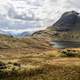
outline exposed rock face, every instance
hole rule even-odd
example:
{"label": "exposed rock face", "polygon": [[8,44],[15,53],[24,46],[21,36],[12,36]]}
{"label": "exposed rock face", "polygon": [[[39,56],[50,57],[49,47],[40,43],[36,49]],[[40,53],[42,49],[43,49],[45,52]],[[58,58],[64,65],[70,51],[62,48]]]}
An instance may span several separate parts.
{"label": "exposed rock face", "polygon": [[76,25],[77,24],[80,22],[80,18],[79,13],[78,13],[74,11],[70,11],[65,13],[64,13],[60,19],[53,25],[56,29],[57,30],[62,31],[66,31],[71,29],[72,30]]}

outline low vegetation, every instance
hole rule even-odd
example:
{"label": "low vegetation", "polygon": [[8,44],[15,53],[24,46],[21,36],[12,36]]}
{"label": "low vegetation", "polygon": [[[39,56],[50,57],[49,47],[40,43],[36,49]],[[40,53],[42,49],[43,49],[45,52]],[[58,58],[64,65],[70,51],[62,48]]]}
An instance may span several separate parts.
{"label": "low vegetation", "polygon": [[40,52],[39,54],[39,52],[35,53],[34,52],[32,53],[27,53],[27,51],[24,52],[26,53],[21,52],[21,53],[18,52],[17,54],[16,50],[14,54],[12,52],[12,56],[9,52],[6,54],[0,54],[0,56],[3,56],[0,59],[1,63],[0,61],[0,80],[79,80],[80,78],[80,58],[78,57],[80,57],[79,53],[80,55],[80,50],[72,49],[55,49],[53,50],[52,50],[48,51],[50,50]]}
{"label": "low vegetation", "polygon": [[[80,78],[80,59],[76,59],[78,58],[72,59],[74,58],[70,59],[66,58],[67,59],[54,59],[46,61],[44,64],[40,64],[40,63],[37,65],[35,65],[31,67],[31,64],[29,67],[27,64],[25,68],[24,66],[19,64],[20,63],[15,63],[18,65],[14,65],[14,63],[6,63],[5,66],[7,67],[0,69],[0,80],[79,80]],[[34,63],[37,64],[37,63],[38,62]],[[74,61],[76,62],[73,62]]]}
{"label": "low vegetation", "polygon": [[2,35],[0,37],[0,80],[79,80],[80,78],[80,48],[76,48],[58,49],[52,48],[50,44],[49,43],[51,40],[60,35],[58,34],[54,31],[54,35],[51,31],[51,33],[48,31],[43,31],[43,34],[42,32],[38,32],[38,36],[37,33],[33,33],[35,34],[31,36],[33,37],[19,38],[12,38],[14,37],[10,36],[11,37]]}

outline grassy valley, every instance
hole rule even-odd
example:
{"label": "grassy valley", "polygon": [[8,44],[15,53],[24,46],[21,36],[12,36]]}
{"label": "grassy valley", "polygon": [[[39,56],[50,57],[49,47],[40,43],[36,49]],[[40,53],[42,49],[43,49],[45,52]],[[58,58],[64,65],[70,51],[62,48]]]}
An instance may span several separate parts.
{"label": "grassy valley", "polygon": [[[80,78],[80,60],[80,48],[76,48],[58,49],[54,48],[50,45],[50,41],[57,37],[56,32],[54,31],[50,31],[50,29],[48,29],[46,30],[37,32],[32,35],[32,36],[24,38],[15,38],[8,36],[0,35],[0,80],[79,80]],[[58,34],[60,37],[60,35],[62,36],[64,34]]]}
{"label": "grassy valley", "polygon": [[[51,42],[56,40],[69,41],[75,41],[79,42],[80,40],[80,32],[78,31],[65,31],[56,30],[54,26],[51,26],[45,30],[36,32],[30,36],[22,38],[15,38],[11,36],[0,35],[0,80],[80,80],[80,48],[53,48],[53,45],[52,47]],[[72,20],[72,17],[74,20],[69,22],[67,22],[67,21],[63,23],[62,21],[65,19],[64,16],[59,22],[60,24],[59,29],[61,25],[63,29],[64,27],[64,23],[66,23],[66,25],[69,23],[68,28],[71,25],[73,25],[75,20],[75,17],[77,17],[78,14],[73,11],[68,14],[69,13],[65,13],[68,15],[65,15],[71,17],[66,19]],[[58,23],[57,24],[58,26]]]}

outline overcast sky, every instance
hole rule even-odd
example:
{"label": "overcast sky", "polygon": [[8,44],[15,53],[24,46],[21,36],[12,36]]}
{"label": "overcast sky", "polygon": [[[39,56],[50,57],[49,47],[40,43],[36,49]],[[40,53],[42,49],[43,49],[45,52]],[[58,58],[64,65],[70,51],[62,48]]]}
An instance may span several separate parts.
{"label": "overcast sky", "polygon": [[7,29],[26,29],[35,27],[46,26],[51,24],[55,22],[63,13],[67,11],[74,10],[80,12],[80,0],[0,0],[0,28]]}

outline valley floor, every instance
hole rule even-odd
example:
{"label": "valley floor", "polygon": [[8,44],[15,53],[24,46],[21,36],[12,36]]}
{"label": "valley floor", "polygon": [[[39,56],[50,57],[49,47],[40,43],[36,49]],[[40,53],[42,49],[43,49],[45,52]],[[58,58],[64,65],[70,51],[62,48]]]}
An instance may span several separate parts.
{"label": "valley floor", "polygon": [[[50,49],[46,50],[45,48],[45,50],[33,48],[24,48],[20,49],[0,49],[0,80],[80,80],[80,50],[79,48],[69,49]],[[67,53],[69,54],[71,55],[67,55]]]}

